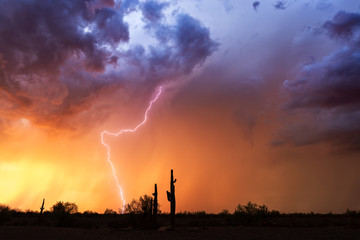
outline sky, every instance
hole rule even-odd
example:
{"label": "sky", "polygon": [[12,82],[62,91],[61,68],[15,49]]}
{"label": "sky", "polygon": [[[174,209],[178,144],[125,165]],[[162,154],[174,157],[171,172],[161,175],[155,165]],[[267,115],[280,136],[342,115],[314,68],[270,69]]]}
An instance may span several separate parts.
{"label": "sky", "polygon": [[38,210],[44,197],[46,210],[58,201],[76,202],[80,211],[90,210],[100,212],[108,208],[118,210],[124,207],[111,167],[107,159],[107,149],[101,142],[101,131],[115,132],[134,128],[144,120],[145,111],[161,86],[163,91],[148,113],[146,122],[133,133],[125,133],[118,136],[104,135],[104,140],[109,146],[112,164],[127,203],[145,194],[151,195],[156,182],[158,186],[160,210],[169,212],[169,203],[166,198],[166,191],[170,189],[170,169],[174,169],[177,211],[205,211],[215,213],[227,209],[232,213],[236,206],[251,201],[284,212],[344,212],[348,209],[360,209],[360,73],[360,3],[355,0],[289,0],[285,1],[211,0],[181,0],[173,1],[151,0],[44,0],[0,0],[0,203],[16,208]]}

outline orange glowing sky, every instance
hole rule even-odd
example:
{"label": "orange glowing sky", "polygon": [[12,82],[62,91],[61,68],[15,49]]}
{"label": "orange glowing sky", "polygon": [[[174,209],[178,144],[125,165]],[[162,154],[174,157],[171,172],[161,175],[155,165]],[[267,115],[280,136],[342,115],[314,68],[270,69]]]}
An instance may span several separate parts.
{"label": "orange glowing sky", "polygon": [[[159,85],[164,86],[164,91],[149,113],[149,120],[134,133],[104,137],[111,148],[111,157],[127,203],[153,191],[154,183],[158,184],[160,210],[169,212],[166,192],[169,188],[170,168],[175,170],[177,211],[204,211],[216,213],[228,208],[231,213],[238,203],[255,202],[282,211],[344,212],[347,208],[360,210],[359,143],[360,122],[358,88],[360,69],[354,58],[360,54],[359,23],[359,9],[356,1],[339,2],[320,0],[306,2],[284,1],[284,9],[264,1],[254,8],[251,1],[221,1],[190,3],[167,3],[163,1],[127,1],[97,0],[85,2],[68,0],[68,5],[43,6],[35,1],[21,2],[16,7],[4,1],[0,6],[0,202],[16,208],[38,210],[44,197],[46,210],[58,201],[76,202],[80,211],[90,210],[100,212],[108,208],[119,210],[123,206],[110,166],[106,160],[106,148],[101,144],[100,133],[104,130],[114,132],[127,128],[133,128],[143,120],[145,110]],[[64,16],[44,12],[64,7],[68,13]],[[35,21],[29,27],[21,16],[28,16]],[[340,69],[346,65],[348,73],[342,75]],[[59,18],[65,18],[61,24],[51,22]],[[343,30],[349,34],[343,37]]]}

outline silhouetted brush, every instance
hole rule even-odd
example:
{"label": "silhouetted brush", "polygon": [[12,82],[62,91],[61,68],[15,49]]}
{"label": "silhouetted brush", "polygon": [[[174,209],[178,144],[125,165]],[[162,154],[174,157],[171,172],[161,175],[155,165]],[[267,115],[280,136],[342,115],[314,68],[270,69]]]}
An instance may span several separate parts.
{"label": "silhouetted brush", "polygon": [[175,203],[176,205],[175,196],[175,188],[174,183],[176,182],[176,178],[175,181],[173,175],[173,170],[171,170],[170,188],[170,193],[168,190],[167,192],[167,196],[168,200],[170,203],[170,207],[171,213],[170,211],[171,225],[171,229],[174,229],[175,227]]}

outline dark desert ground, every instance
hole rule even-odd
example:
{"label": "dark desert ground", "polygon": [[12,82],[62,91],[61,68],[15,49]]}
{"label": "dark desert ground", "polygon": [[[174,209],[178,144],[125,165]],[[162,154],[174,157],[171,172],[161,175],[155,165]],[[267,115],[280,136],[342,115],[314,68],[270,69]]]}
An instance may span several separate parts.
{"label": "dark desert ground", "polygon": [[272,239],[276,240],[287,239],[360,239],[360,212],[348,210],[345,214],[317,214],[311,213],[307,214],[299,213],[286,214],[275,211],[269,211],[265,213],[236,212],[232,214],[225,212],[217,214],[208,214],[204,212],[196,212],[192,213],[186,212],[176,214],[176,223],[174,231],[170,229],[170,214],[159,214],[155,224],[150,214],[144,212],[139,214],[130,213],[120,214],[110,210],[103,214],[91,212],[58,215],[53,212],[45,211],[42,216],[37,212],[17,212],[12,211],[0,214],[0,240],[7,240],[34,239],[39,240],[64,239],[68,240],[83,239],[91,240],[100,239],[197,239]]}
{"label": "dark desert ground", "polygon": [[89,230],[85,229],[67,228],[35,227],[0,227],[0,238],[6,240],[18,240],[27,239],[50,240],[65,239],[70,240],[85,239],[89,240],[104,239],[110,240],[133,239],[176,239],[183,240],[187,239],[192,240],[207,239],[211,240],[214,239],[264,239],[275,240],[290,239],[294,240],[307,239],[331,239],[335,240],[339,239],[360,239],[360,230],[356,229],[337,227],[309,228],[292,228],[294,227],[284,228],[256,227],[206,227],[202,228],[190,227],[179,228],[174,231],[135,230],[127,230],[121,231],[110,229],[93,229]]}

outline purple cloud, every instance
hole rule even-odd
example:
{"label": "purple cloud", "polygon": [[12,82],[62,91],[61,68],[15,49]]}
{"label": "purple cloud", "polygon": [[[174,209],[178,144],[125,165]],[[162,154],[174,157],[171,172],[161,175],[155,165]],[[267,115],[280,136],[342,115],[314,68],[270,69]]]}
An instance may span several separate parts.
{"label": "purple cloud", "polygon": [[341,146],[360,149],[360,139],[358,134],[353,134],[360,132],[360,59],[360,42],[358,37],[360,33],[360,14],[339,11],[331,21],[327,21],[323,26],[326,32],[333,38],[343,42],[343,46],[319,61],[304,66],[296,80],[284,82],[284,88],[289,94],[290,98],[284,106],[290,113],[297,114],[298,112],[307,115],[302,126],[293,126],[286,131],[283,135],[292,143],[296,143],[301,130],[302,140],[297,143],[298,145],[315,143],[325,141],[331,141]]}
{"label": "purple cloud", "polygon": [[285,7],[286,3],[286,1],[277,1],[276,5],[275,3],[274,6],[277,10],[278,9],[282,10],[286,9],[286,5]]}
{"label": "purple cloud", "polygon": [[255,3],[254,1],[252,5],[254,9],[256,11],[260,5],[260,2],[259,1],[255,1]]}
{"label": "purple cloud", "polygon": [[[358,32],[359,32],[360,24],[360,14],[358,13],[351,13],[343,11],[339,11],[334,17],[332,21],[328,21],[324,24],[324,28],[328,31],[331,36],[334,37],[349,38],[347,39],[353,38],[354,34]],[[353,39],[356,40],[359,44],[360,40],[359,39]]]}
{"label": "purple cloud", "polygon": [[[91,103],[105,91],[115,91],[134,81],[144,82],[143,86],[150,94],[156,86],[170,79],[177,79],[178,75],[190,73],[193,68],[201,64],[216,48],[217,44],[212,40],[208,29],[197,20],[186,14],[175,14],[176,21],[173,25],[155,24],[152,28],[156,30],[156,43],[148,49],[141,45],[130,45],[127,51],[118,47],[124,44],[128,44],[130,37],[129,27],[123,18],[129,13],[140,10],[144,18],[154,23],[164,17],[161,11],[168,5],[151,0],[139,5],[138,1],[122,1],[120,6],[112,0],[87,0],[41,1],[21,0],[14,4],[11,0],[0,1],[0,101],[4,101],[1,118],[25,117],[40,125],[60,127],[71,125],[70,118],[86,114],[103,119],[106,113],[94,114]],[[77,126],[67,126],[72,129]]]}
{"label": "purple cloud", "polygon": [[163,18],[163,12],[162,14],[163,9],[170,5],[168,4],[170,3],[160,3],[156,1],[152,0],[150,1],[146,1],[145,3],[141,4],[141,8],[140,6],[143,15],[145,19],[153,23],[157,22]]}

